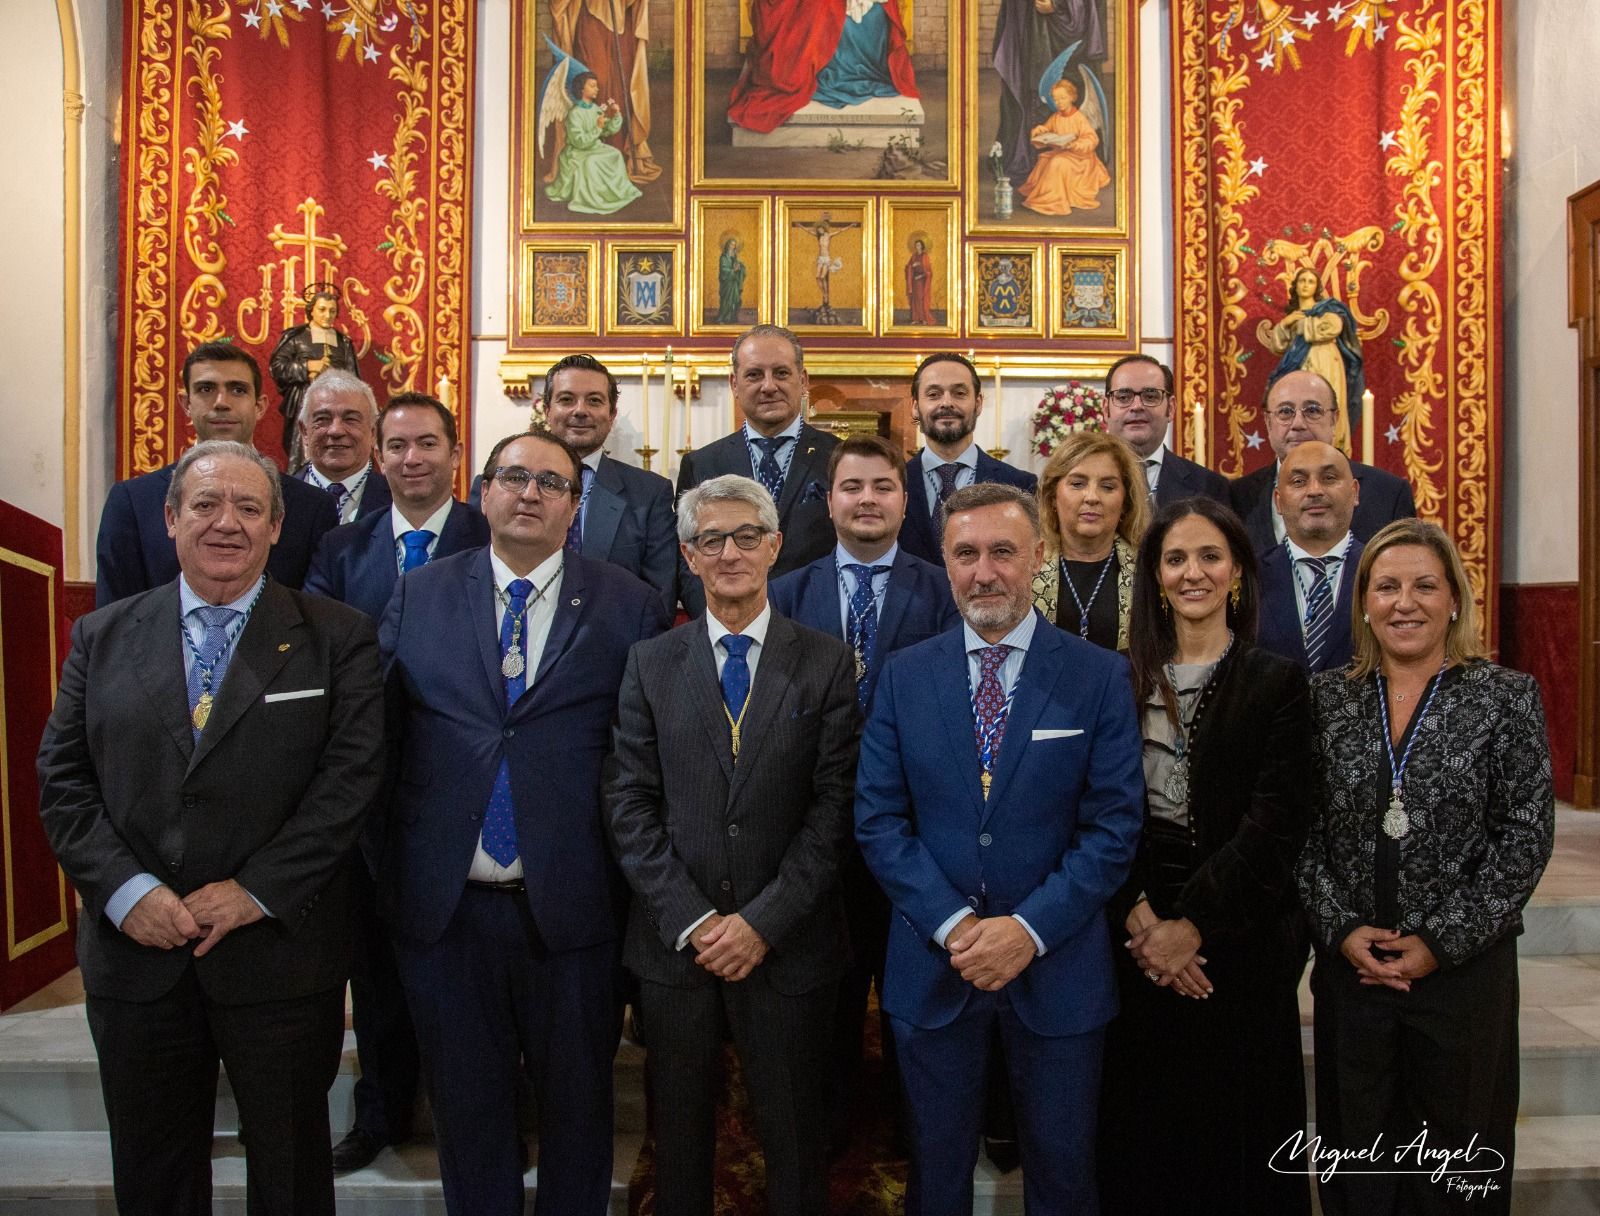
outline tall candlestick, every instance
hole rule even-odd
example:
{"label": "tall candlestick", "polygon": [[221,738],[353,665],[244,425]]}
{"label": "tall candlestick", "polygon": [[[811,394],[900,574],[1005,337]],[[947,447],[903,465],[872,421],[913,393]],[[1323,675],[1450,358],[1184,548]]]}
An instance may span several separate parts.
{"label": "tall candlestick", "polygon": [[650,383],[649,356],[646,352],[642,357],[642,413],[640,429],[641,437],[644,443],[648,445],[650,390]]}
{"label": "tall candlestick", "polygon": [[1196,463],[1205,466],[1207,462],[1206,455],[1206,441],[1204,407],[1203,402],[1197,401],[1193,404],[1192,445],[1192,457]]}
{"label": "tall candlestick", "polygon": [[989,450],[989,454],[996,459],[1004,459],[1010,452],[1003,445],[1003,386],[1001,362],[998,356],[993,360],[993,402],[994,424],[994,446]]}
{"label": "tall candlestick", "polygon": [[1369,388],[1362,393],[1362,462],[1370,466],[1375,464],[1375,396]]}

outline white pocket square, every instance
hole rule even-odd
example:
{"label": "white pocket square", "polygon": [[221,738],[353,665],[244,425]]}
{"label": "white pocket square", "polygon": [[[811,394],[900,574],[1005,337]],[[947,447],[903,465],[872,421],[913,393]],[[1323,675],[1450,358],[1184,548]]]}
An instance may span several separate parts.
{"label": "white pocket square", "polygon": [[1077,736],[1084,733],[1082,729],[1033,729],[1032,734],[1032,741],[1046,741]]}
{"label": "white pocket square", "polygon": [[263,701],[268,704],[278,702],[295,700],[321,696],[325,694],[325,689],[321,688],[301,690],[266,694]]}

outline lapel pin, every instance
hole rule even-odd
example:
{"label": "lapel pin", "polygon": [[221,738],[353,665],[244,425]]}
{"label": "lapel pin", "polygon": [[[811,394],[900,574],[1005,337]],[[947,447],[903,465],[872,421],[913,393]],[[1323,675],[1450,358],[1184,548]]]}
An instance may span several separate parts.
{"label": "lapel pin", "polygon": [[570,601],[571,607],[579,607],[581,604],[581,598],[575,597]]}
{"label": "lapel pin", "polygon": [[291,647],[289,643],[282,643],[277,648],[279,653],[287,652]]}

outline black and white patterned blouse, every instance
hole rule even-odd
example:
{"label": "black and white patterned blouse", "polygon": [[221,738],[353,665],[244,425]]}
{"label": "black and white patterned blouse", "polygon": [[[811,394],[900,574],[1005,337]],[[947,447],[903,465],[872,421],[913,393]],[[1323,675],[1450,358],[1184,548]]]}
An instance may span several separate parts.
{"label": "black and white patterned blouse", "polygon": [[[1390,769],[1375,676],[1352,681],[1341,671],[1324,672],[1312,679],[1312,706],[1326,796],[1325,809],[1315,821],[1299,864],[1298,885],[1319,949],[1335,952],[1351,930],[1366,923],[1422,936],[1442,968],[1461,964],[1501,939],[1521,933],[1521,914],[1551,854],[1554,830],[1554,800],[1548,743],[1538,686],[1531,676],[1476,660],[1445,672],[1428,711],[1410,728],[1416,735],[1404,773],[1404,802],[1411,829],[1398,843],[1381,836],[1380,824],[1389,800]],[[1379,920],[1381,911],[1391,912],[1393,924]]]}

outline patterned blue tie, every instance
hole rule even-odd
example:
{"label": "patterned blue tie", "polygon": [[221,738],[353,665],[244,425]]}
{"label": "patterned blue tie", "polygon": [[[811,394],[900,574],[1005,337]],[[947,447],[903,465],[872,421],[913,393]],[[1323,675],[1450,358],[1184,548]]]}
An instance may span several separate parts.
{"label": "patterned blue tie", "polygon": [[850,598],[849,624],[846,641],[858,655],[857,678],[857,695],[859,708],[865,710],[876,664],[877,620],[877,609],[873,580],[877,575],[888,573],[892,568],[888,565],[845,564],[843,568],[855,578],[855,589]]}
{"label": "patterned blue tie", "polygon": [[1338,559],[1298,558],[1298,564],[1313,575],[1313,585],[1306,595],[1306,610],[1303,626],[1303,635],[1309,671],[1314,674],[1321,671],[1334,614],[1334,598],[1328,568]]}
{"label": "patterned blue tie", "polygon": [[757,436],[750,441],[761,451],[762,455],[757,467],[757,473],[760,481],[771,495],[775,502],[779,499],[782,489],[784,476],[776,455],[783,445],[790,442],[791,437],[785,436],[770,438]]}
{"label": "patterned blue tie", "polygon": [[405,573],[426,564],[429,559],[428,547],[435,540],[435,534],[427,530],[413,530],[402,534],[401,539],[405,550],[400,573]]}
{"label": "patterned blue tie", "polygon": [[[203,693],[209,691],[214,701],[220,693],[228,662],[224,652],[227,648],[229,626],[240,613],[230,608],[214,606],[203,606],[192,611],[205,627],[205,635],[187,675],[188,704],[190,709],[192,734],[197,741],[202,729],[193,726],[193,713]],[[209,682],[205,677],[209,670]]]}
{"label": "patterned blue tie", "polygon": [[[485,813],[481,844],[486,854],[501,866],[509,866],[518,856],[515,820],[508,758],[503,757]],[[513,705],[525,690],[529,658],[526,622],[522,619],[532,587],[531,581],[516,578],[506,589],[510,601],[503,618],[500,639],[503,658],[511,649],[513,636],[517,638],[520,651],[524,658],[523,669],[514,677],[503,677],[508,706]]]}
{"label": "patterned blue tie", "polygon": [[1005,732],[1010,703],[999,674],[1012,647],[1001,644],[987,647],[979,651],[980,677],[973,699],[975,741],[980,759],[984,797],[988,798],[993,770],[997,764]]}
{"label": "patterned blue tie", "polygon": [[727,654],[720,678],[723,699],[729,715],[736,723],[740,718],[751,687],[751,675],[746,657],[754,639],[738,634],[727,634],[720,640]]}
{"label": "patterned blue tie", "polygon": [[934,471],[939,480],[939,484],[932,514],[936,537],[941,543],[944,524],[940,508],[957,489],[957,478],[964,466],[954,462],[948,462],[935,467]]}
{"label": "patterned blue tie", "polygon": [[337,516],[341,519],[345,505],[347,494],[346,486],[341,482],[332,482],[325,488],[333,499]]}
{"label": "patterned blue tie", "polygon": [[569,527],[564,544],[565,550],[572,554],[582,556],[583,520],[588,494],[595,471],[584,465],[582,469],[582,490],[578,508]]}

